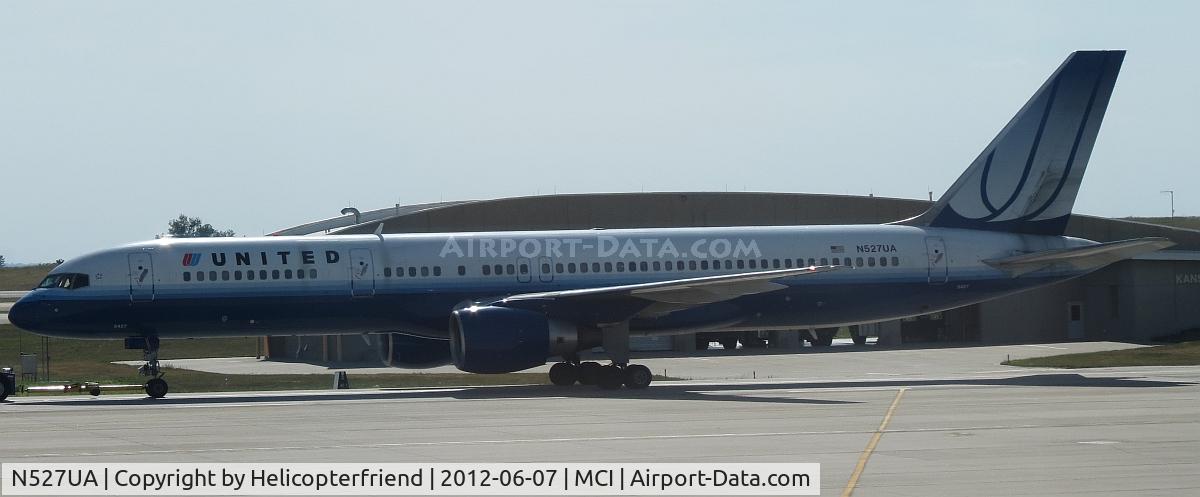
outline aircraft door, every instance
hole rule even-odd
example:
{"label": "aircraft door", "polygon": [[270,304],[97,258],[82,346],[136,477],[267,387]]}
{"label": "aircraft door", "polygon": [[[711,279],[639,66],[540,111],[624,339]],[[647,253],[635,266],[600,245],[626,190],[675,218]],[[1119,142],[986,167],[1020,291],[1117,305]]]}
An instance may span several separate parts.
{"label": "aircraft door", "polygon": [[948,257],[943,239],[939,237],[930,237],[926,239],[928,263],[928,284],[944,284],[948,279]]}
{"label": "aircraft door", "polygon": [[552,282],[554,278],[554,274],[553,261],[548,257],[538,257],[538,263],[537,268],[540,282]]}
{"label": "aircraft door", "polygon": [[128,254],[129,277],[130,285],[130,295],[131,301],[152,301],[154,298],[154,277],[152,261],[152,255],[147,252]]}
{"label": "aircraft door", "polygon": [[521,258],[517,259],[517,270],[516,274],[518,282],[527,283],[531,282],[532,278],[531,270],[532,271],[531,265],[532,265],[530,258]]}
{"label": "aircraft door", "polygon": [[374,295],[375,291],[375,285],[373,263],[372,255],[370,249],[351,249],[350,253],[351,265],[351,288],[352,296],[357,297],[370,297]]}

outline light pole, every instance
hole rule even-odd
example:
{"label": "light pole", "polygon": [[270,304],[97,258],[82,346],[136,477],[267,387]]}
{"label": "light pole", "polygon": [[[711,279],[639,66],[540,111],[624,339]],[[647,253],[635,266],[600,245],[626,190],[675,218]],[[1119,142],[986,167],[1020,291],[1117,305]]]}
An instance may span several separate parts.
{"label": "light pole", "polygon": [[1159,193],[1165,193],[1170,195],[1171,215],[1171,219],[1175,218],[1174,199],[1174,190],[1164,190]]}

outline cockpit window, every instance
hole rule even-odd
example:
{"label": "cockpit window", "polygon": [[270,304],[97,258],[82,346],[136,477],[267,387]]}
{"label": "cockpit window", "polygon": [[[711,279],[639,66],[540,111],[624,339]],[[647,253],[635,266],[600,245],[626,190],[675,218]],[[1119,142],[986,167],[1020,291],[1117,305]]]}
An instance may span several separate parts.
{"label": "cockpit window", "polygon": [[89,278],[87,274],[71,273],[63,273],[59,274],[52,274],[46,277],[36,288],[59,288],[72,290],[82,288],[89,285]]}

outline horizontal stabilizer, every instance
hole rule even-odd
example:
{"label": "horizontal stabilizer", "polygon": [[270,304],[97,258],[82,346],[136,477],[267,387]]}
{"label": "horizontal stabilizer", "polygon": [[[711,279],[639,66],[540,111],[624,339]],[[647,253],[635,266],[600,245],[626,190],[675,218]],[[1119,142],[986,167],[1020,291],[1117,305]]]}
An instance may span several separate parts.
{"label": "horizontal stabilizer", "polygon": [[1104,243],[1083,247],[1049,250],[999,259],[985,260],[986,264],[1009,273],[1014,277],[1043,269],[1056,264],[1065,264],[1076,270],[1092,270],[1145,253],[1170,247],[1176,244],[1165,238],[1140,238],[1128,240]]}

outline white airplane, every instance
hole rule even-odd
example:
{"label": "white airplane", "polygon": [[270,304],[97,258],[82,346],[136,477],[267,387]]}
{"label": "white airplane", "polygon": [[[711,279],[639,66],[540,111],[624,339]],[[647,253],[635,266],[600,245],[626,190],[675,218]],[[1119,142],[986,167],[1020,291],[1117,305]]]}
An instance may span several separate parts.
{"label": "white airplane", "polygon": [[[61,264],[34,290],[10,308],[9,321],[22,329],[48,336],[93,339],[125,339],[127,347],[145,350],[146,394],[159,399],[169,390],[156,361],[161,338],[396,333],[404,335],[401,354],[413,365],[427,365],[441,357],[467,372],[498,373],[525,370],[560,357],[549,373],[554,384],[596,383],[606,388],[646,388],[652,380],[649,368],[629,363],[629,335],[670,335],[733,329],[804,329],[890,320],[954,308],[1077,277],[1124,258],[1172,245],[1160,238],[1103,243],[1062,236],[1125,53],[1121,51],[1088,51],[1071,54],[933,207],[919,217],[882,225],[637,229],[152,240],[99,251]],[[580,362],[579,352],[602,345],[613,363]]]}

